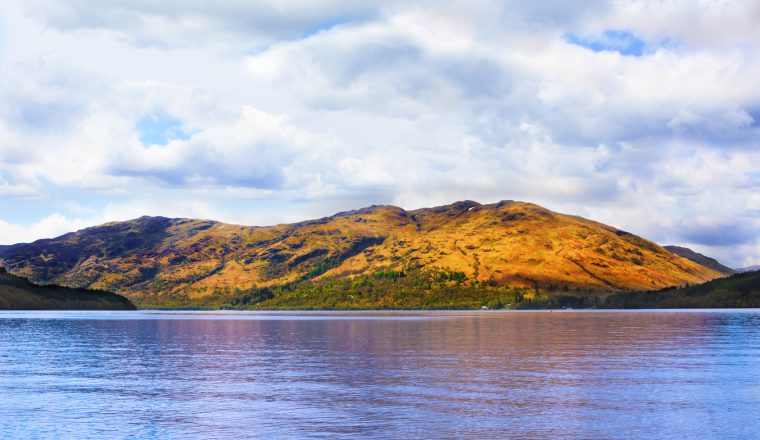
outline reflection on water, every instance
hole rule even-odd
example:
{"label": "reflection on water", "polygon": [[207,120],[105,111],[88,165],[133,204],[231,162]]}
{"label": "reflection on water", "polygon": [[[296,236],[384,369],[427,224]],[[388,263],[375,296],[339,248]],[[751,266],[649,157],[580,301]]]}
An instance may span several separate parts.
{"label": "reflection on water", "polygon": [[635,438],[752,438],[760,428],[760,312],[756,311],[648,312],[310,313],[0,312],[0,437],[99,438],[145,438],[344,437]]}

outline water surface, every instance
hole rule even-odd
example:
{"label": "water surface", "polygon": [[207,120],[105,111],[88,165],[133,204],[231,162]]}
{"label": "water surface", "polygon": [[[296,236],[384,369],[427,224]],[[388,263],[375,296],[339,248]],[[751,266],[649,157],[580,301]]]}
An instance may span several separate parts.
{"label": "water surface", "polygon": [[189,439],[266,437],[371,438],[756,438],[760,429],[760,311],[698,311],[470,312],[322,313],[139,312],[0,312],[0,438],[166,438]]}

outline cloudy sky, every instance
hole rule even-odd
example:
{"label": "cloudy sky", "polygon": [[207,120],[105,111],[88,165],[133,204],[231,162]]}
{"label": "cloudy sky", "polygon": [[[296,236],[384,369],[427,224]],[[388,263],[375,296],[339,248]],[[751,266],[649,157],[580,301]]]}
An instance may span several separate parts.
{"label": "cloudy sky", "polygon": [[486,203],[506,199],[530,201],[558,211],[589,217],[667,244],[687,245],[735,267],[760,263],[760,5],[756,0],[421,1],[251,0],[204,1],[199,0],[0,0],[0,244],[53,236],[85,226],[146,215],[198,217],[252,225],[297,221],[373,204],[394,204],[410,209],[472,199]]}

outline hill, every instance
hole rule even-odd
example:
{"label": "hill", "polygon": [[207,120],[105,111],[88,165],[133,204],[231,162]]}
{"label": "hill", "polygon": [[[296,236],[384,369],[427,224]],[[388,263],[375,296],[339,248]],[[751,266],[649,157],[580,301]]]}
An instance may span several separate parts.
{"label": "hill", "polygon": [[737,271],[728,267],[723,265],[713,258],[704,255],[696,252],[688,248],[671,245],[669,246],[664,246],[664,248],[671,252],[688,259],[696,263],[714,270],[724,275],[729,275],[736,274]]}
{"label": "hill", "polygon": [[[17,244],[0,249],[0,261],[8,270],[37,281],[121,292],[139,305],[216,306],[248,298],[252,303],[271,302],[284,293],[309,292],[315,287],[342,290],[344,285],[386,274],[400,284],[420,280],[415,295],[438,294],[436,289],[469,288],[485,285],[549,291],[609,292],[653,289],[699,283],[721,276],[720,273],[672,253],[658,245],[627,232],[580,217],[557,213],[530,203],[507,201],[486,205],[466,200],[449,205],[408,211],[394,206],[373,206],[312,221],[263,227],[250,227],[203,220],[144,217],[130,221],[111,223],[28,244]],[[307,303],[319,309],[321,300],[295,296],[281,307],[299,307]],[[405,307],[405,299],[397,297],[392,306]],[[342,299],[337,304],[354,304],[351,299]]]}
{"label": "hill", "polygon": [[605,302],[605,307],[610,308],[735,308],[760,307],[760,271],[736,274],[729,277],[718,279],[699,285],[680,288],[671,288],[655,292],[633,292],[614,295],[607,298]]}
{"label": "hill", "polygon": [[738,273],[751,272],[756,271],[760,271],[760,265],[752,265],[754,266],[743,267],[745,268],[740,268],[736,269],[737,274]]}
{"label": "hill", "polygon": [[109,292],[70,288],[50,285],[42,286],[31,283],[26,279],[9,274],[4,270],[0,268],[0,310],[134,310],[135,306],[130,301],[123,297]]}

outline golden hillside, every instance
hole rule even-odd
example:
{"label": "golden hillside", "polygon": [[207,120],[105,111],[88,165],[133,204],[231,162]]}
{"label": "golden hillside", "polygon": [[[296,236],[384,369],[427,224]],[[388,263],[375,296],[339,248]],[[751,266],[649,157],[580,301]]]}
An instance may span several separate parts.
{"label": "golden hillside", "polygon": [[298,281],[354,277],[385,271],[417,271],[463,273],[467,282],[488,281],[502,285],[594,291],[646,290],[690,283],[695,285],[722,275],[672,253],[652,242],[588,219],[556,213],[530,203],[507,201],[487,205],[466,201],[439,207],[407,211],[394,206],[374,206],[313,221],[267,227],[249,227],[202,220],[148,217],[89,228],[52,239],[10,246],[0,250],[3,265],[15,273],[39,281],[116,291],[137,300],[179,293],[195,298],[255,287],[275,286]]}

